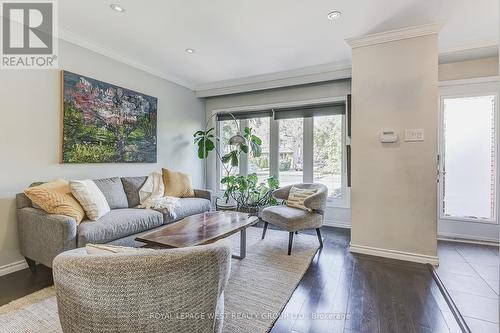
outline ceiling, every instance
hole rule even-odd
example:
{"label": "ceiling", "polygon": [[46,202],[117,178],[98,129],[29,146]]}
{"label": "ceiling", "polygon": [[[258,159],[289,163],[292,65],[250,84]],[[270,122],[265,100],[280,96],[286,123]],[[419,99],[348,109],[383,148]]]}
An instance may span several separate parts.
{"label": "ceiling", "polygon": [[[298,0],[197,0],[103,0],[65,0],[59,2],[59,26],[61,37],[71,42],[84,46],[193,89],[217,82],[292,70],[327,64],[350,65],[350,49],[345,42],[346,38],[438,21],[444,23],[439,39],[440,52],[447,55],[472,49],[489,49],[498,44],[498,0],[316,0],[312,1]],[[334,10],[339,10],[344,14],[338,21],[329,21],[326,14]],[[118,3],[126,9],[123,14],[110,9],[111,2]],[[184,51],[191,47],[197,51],[191,55]]]}

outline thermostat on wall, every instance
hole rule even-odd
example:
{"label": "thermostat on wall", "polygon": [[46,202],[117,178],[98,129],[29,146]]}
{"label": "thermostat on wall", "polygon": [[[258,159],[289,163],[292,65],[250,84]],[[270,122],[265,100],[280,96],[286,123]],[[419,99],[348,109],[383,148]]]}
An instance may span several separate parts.
{"label": "thermostat on wall", "polygon": [[393,143],[397,141],[398,139],[398,135],[395,131],[391,130],[386,130],[382,131],[379,138],[381,143]]}

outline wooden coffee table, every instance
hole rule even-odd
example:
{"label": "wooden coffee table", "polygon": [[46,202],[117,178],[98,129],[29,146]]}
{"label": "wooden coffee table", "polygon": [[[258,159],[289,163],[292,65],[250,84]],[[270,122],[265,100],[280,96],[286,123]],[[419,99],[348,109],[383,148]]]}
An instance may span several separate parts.
{"label": "wooden coffee table", "polygon": [[229,211],[215,211],[213,212],[207,212],[187,217],[177,222],[167,225],[160,229],[136,238],[137,241],[146,243],[150,246],[156,246],[168,248],[177,248],[208,244],[229,236],[240,231],[240,255],[233,255],[233,258],[242,259],[246,257],[246,229],[258,222],[258,217],[249,215],[244,213]]}

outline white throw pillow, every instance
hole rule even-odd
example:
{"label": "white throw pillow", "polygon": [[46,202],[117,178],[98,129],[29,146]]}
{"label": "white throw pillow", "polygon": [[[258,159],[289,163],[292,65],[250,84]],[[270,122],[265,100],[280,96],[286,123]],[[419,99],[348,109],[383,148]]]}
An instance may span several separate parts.
{"label": "white throw pillow", "polygon": [[292,187],[289,192],[289,194],[287,202],[286,201],[287,206],[307,211],[311,211],[311,209],[305,206],[304,203],[305,199],[314,194],[317,192],[317,189],[301,189],[296,187]]}
{"label": "white throw pillow", "polygon": [[71,191],[73,195],[78,201],[83,208],[88,218],[95,221],[110,211],[109,205],[104,195],[97,186],[92,180],[71,180],[70,185]]}

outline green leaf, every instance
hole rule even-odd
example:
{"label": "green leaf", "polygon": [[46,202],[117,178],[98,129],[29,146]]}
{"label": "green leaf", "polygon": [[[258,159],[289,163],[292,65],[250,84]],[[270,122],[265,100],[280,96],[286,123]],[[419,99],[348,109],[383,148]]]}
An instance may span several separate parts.
{"label": "green leaf", "polygon": [[198,145],[198,155],[199,159],[203,159],[206,158],[206,151],[205,147],[203,143],[203,141],[200,141]]}
{"label": "green leaf", "polygon": [[231,151],[230,153],[226,154],[221,157],[222,162],[224,163],[228,163],[230,161],[232,153],[231,155]]}
{"label": "green leaf", "polygon": [[238,155],[236,150],[235,150],[230,153],[231,155],[231,166],[236,167],[237,167],[239,163],[238,159]]}
{"label": "green leaf", "polygon": [[251,141],[258,145],[262,145],[262,140],[258,137],[254,135],[251,136]]}
{"label": "green leaf", "polygon": [[256,184],[258,180],[257,174],[256,173],[252,173],[247,176],[248,181],[252,182],[252,183]]}
{"label": "green leaf", "polygon": [[240,145],[240,147],[241,151],[247,154],[249,150],[249,147],[246,145]]}
{"label": "green leaf", "polygon": [[215,145],[213,141],[211,140],[206,140],[206,147],[207,153],[215,149]]}
{"label": "green leaf", "polygon": [[254,158],[260,157],[262,153],[262,149],[260,145],[256,144],[252,141],[251,140],[252,154]]}
{"label": "green leaf", "polygon": [[198,137],[196,136],[204,135],[205,133],[204,131],[198,130],[198,131],[194,133],[193,137]]}
{"label": "green leaf", "polygon": [[279,179],[277,177],[273,176],[267,179],[267,184],[270,190],[273,190],[279,188]]}

